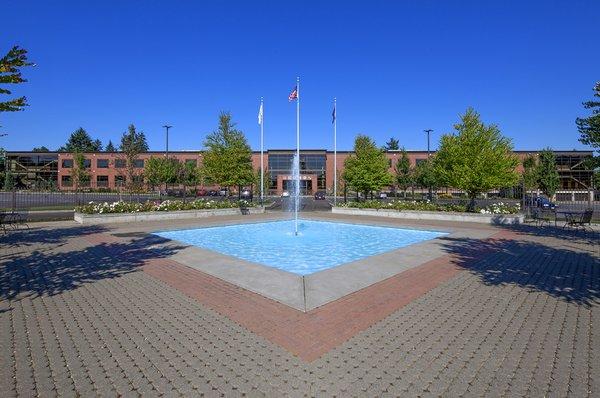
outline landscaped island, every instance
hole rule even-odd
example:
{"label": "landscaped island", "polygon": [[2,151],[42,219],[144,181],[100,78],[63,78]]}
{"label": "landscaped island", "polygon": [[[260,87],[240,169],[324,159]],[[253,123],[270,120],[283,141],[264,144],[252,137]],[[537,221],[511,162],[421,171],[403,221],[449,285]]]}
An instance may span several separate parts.
{"label": "landscaped island", "polygon": [[213,216],[255,213],[264,213],[264,207],[259,206],[254,203],[243,200],[237,201],[224,200],[220,201],[210,200],[181,201],[177,200],[166,200],[161,202],[155,201],[149,201],[141,203],[131,202],[110,202],[97,203],[91,202],[75,209],[74,220],[83,224],[99,224],[125,222],[202,218]]}
{"label": "landscaped island", "polygon": [[332,208],[332,213],[351,215],[373,216],[419,220],[428,220],[470,222],[492,224],[518,224],[523,222],[525,216],[519,213],[520,209],[520,204],[511,205],[500,202],[479,208],[477,212],[467,212],[468,205],[450,204],[437,204],[429,202],[418,202],[396,201],[385,203],[377,201],[366,201],[364,202],[353,202]]}

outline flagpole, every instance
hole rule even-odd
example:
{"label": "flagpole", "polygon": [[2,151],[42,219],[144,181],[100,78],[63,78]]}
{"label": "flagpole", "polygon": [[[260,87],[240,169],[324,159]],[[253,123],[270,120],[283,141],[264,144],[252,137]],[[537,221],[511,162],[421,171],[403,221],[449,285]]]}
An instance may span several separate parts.
{"label": "flagpole", "polygon": [[264,148],[263,150],[264,138],[264,116],[263,97],[261,97],[261,103],[260,107],[261,113],[260,141],[260,185],[260,203],[262,207],[264,200],[264,163],[263,154]]}
{"label": "flagpole", "polygon": [[[296,125],[297,129],[296,134],[296,157],[298,174],[300,173],[299,168],[300,160],[299,162],[300,149],[299,147],[300,145],[300,88],[299,77],[297,77],[297,83],[296,87],[297,91],[297,121]],[[296,198],[295,209],[295,235],[298,235],[298,208],[300,204],[300,199],[299,194],[300,188],[299,186],[300,182],[298,177],[298,181],[295,183],[298,184],[297,190],[295,194]]]}
{"label": "flagpole", "polygon": [[336,206],[337,202],[337,130],[337,115],[336,102],[336,98],[334,98],[334,118],[333,122],[334,126],[333,125],[334,139],[334,207]]}

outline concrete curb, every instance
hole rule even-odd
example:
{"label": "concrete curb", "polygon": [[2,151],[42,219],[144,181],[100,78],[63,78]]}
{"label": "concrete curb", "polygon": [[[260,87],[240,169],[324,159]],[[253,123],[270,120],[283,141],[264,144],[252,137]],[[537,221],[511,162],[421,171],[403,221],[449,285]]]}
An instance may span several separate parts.
{"label": "concrete curb", "polygon": [[[239,208],[228,208],[224,209],[210,209],[196,210],[174,211],[159,211],[151,212],[129,213],[88,214],[74,212],[74,220],[81,224],[98,224],[121,223],[167,220],[205,218],[216,216],[238,215],[243,214]],[[260,214],[265,212],[264,207],[251,207],[247,209],[249,214]]]}
{"label": "concrete curb", "polygon": [[405,219],[420,220],[450,221],[459,222],[470,222],[495,225],[502,224],[502,225],[511,224],[520,224],[524,222],[524,214],[485,214],[473,213],[451,212],[442,212],[422,211],[406,210],[370,209],[365,209],[341,207],[332,207],[332,213],[348,215],[353,215],[374,216]]}

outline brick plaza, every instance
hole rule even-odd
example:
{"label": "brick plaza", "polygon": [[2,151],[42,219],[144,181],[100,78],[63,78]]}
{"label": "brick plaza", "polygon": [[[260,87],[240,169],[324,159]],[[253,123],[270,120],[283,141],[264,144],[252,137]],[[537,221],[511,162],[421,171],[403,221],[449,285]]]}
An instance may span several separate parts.
{"label": "brick plaza", "polygon": [[[32,229],[14,232],[0,238],[0,389],[4,396],[270,396],[598,396],[600,392],[600,247],[598,233],[575,233],[554,228],[473,226],[462,224],[457,227],[489,230],[489,238],[477,240],[465,238],[443,240],[444,255],[308,312],[302,312],[186,266],[172,259],[182,247],[167,245],[147,231],[198,226],[219,222],[238,222],[237,218],[223,217],[216,221],[183,221],[102,227],[60,223],[33,224]],[[321,214],[310,217],[335,220],[360,221],[349,217]],[[274,215],[245,216],[244,221],[263,220]],[[403,226],[412,226],[409,221],[388,221]],[[377,223],[382,221],[363,217],[361,222]],[[440,223],[428,226],[448,227],[452,225]]]}

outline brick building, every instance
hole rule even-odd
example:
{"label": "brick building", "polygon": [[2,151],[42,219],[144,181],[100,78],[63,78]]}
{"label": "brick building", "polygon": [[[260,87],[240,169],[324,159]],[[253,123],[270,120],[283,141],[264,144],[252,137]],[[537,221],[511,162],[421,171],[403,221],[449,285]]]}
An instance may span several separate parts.
{"label": "brick building", "polygon": [[[71,153],[52,152],[46,153],[24,152],[7,152],[5,167],[16,177],[17,188],[43,188],[50,187],[62,190],[74,190],[72,177],[73,157]],[[301,150],[300,160],[301,178],[301,189],[304,193],[311,194],[319,190],[333,191],[334,155],[332,151],[321,149]],[[86,167],[89,168],[90,179],[89,188],[115,190],[124,185],[126,176],[124,157],[122,153],[97,152],[84,154]],[[583,161],[593,155],[592,151],[555,151],[558,171],[561,178],[561,191],[587,191],[591,186],[592,172],[585,169]],[[291,163],[295,151],[290,149],[277,149],[264,151],[264,165],[269,174],[269,193],[280,194],[284,190],[289,189],[291,178]],[[203,155],[198,151],[177,151],[169,153],[169,157],[177,159],[182,162],[190,162],[199,165]],[[136,167],[139,171],[140,177],[147,159],[151,157],[165,157],[165,152],[152,151],[140,155]],[[407,151],[412,167],[427,158],[427,151]],[[343,172],[344,161],[353,152],[345,151],[337,151],[338,176]],[[390,171],[392,171],[400,155],[398,151],[387,151],[386,155],[390,162]],[[260,166],[260,152],[253,152],[252,157],[253,166],[257,171]],[[538,151],[514,151],[521,159]]]}

